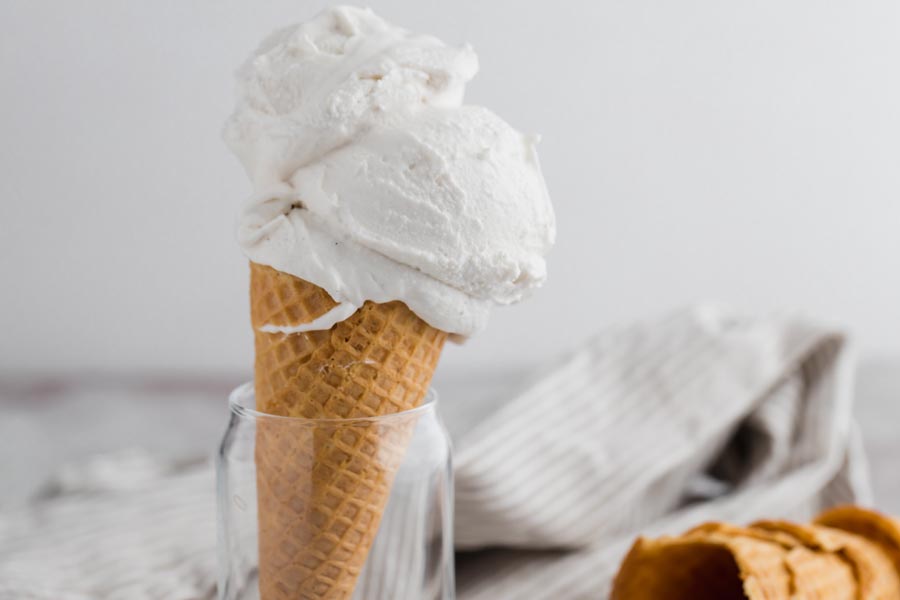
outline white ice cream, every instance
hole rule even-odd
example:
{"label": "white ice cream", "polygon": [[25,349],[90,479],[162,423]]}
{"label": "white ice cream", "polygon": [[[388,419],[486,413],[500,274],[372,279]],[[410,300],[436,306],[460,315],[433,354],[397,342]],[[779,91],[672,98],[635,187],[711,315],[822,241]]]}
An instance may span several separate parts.
{"label": "white ice cream", "polygon": [[309,322],[295,325],[281,326],[269,324],[265,324],[259,327],[259,331],[270,333],[279,333],[288,335],[305,332],[330,330],[335,325],[345,320],[354,314],[360,307],[345,302],[338,304],[329,311]]}
{"label": "white ice cream", "polygon": [[416,35],[388,23],[368,10],[344,7],[324,11],[310,21],[272,34],[238,72],[238,104],[225,129],[225,140],[242,161],[256,190],[239,217],[239,242],[249,259],[322,286],[338,302],[360,307],[367,299],[379,302],[401,300],[433,327],[465,336],[484,328],[491,305],[515,303],[546,279],[545,258],[555,238],[554,216],[535,150],[536,137],[522,135],[488,109],[462,105],[465,84],[477,73],[477,58],[471,47],[451,48],[434,37]]}

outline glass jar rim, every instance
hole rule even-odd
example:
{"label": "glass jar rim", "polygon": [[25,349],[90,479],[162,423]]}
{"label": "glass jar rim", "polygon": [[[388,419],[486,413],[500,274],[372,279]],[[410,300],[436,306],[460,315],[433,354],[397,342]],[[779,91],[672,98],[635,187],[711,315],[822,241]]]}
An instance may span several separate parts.
{"label": "glass jar rim", "polygon": [[413,408],[399,412],[382,415],[365,417],[346,417],[313,418],[271,414],[256,410],[257,408],[248,406],[246,401],[251,398],[255,399],[254,382],[251,380],[237,387],[229,393],[228,402],[231,413],[241,418],[248,418],[256,420],[278,420],[286,422],[333,425],[337,424],[346,425],[357,423],[363,424],[382,423],[414,417],[434,410],[438,402],[438,394],[433,388],[429,387],[424,400],[421,404]]}

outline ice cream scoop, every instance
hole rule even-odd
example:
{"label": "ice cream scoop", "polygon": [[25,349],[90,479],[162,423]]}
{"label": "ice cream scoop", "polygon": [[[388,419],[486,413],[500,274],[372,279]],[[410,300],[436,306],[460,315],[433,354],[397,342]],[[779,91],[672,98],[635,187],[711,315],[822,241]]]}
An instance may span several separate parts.
{"label": "ice cream scoop", "polygon": [[431,36],[413,34],[378,17],[371,10],[342,6],[324,11],[308,22],[272,33],[238,72],[238,107],[226,123],[224,137],[251,177],[255,191],[239,215],[238,239],[249,260],[319,285],[342,307],[332,314],[345,316],[369,300],[379,303],[400,300],[432,327],[466,337],[484,328],[491,306],[517,302],[546,278],[545,257],[555,239],[555,218],[535,150],[536,136],[523,135],[486,108],[462,104],[465,86],[478,70],[477,56],[469,46],[454,48]]}

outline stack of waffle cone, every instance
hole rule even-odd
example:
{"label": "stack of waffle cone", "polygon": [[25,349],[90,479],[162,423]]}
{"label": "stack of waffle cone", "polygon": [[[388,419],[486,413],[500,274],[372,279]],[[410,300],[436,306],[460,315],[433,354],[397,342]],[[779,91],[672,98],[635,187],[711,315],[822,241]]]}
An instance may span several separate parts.
{"label": "stack of waffle cone", "polygon": [[613,584],[611,600],[636,600],[663,598],[674,600],[737,599],[762,600],[900,600],[900,523],[877,513],[856,507],[843,507],[822,513],[813,524],[804,525],[781,521],[760,521],[746,528],[720,523],[705,523],[679,536],[637,540],[623,562]]}
{"label": "stack of waffle cone", "polygon": [[874,542],[884,551],[894,564],[896,571],[900,574],[900,521],[874,511],[862,510],[853,506],[841,506],[825,511],[815,519],[816,524],[841,530],[864,537]]}
{"label": "stack of waffle cone", "polygon": [[324,331],[284,332],[288,328],[314,321],[337,306],[336,302],[320,287],[271,268],[251,263],[251,313],[256,345],[255,384],[257,411],[276,415],[320,420],[314,424],[294,419],[262,419],[257,423],[256,443],[259,537],[259,583],[261,600],[350,599],[380,523],[395,472],[401,463],[414,422],[386,424],[368,418],[396,413],[416,407],[423,401],[447,334],[427,325],[399,301],[380,304],[368,302],[345,320]]}

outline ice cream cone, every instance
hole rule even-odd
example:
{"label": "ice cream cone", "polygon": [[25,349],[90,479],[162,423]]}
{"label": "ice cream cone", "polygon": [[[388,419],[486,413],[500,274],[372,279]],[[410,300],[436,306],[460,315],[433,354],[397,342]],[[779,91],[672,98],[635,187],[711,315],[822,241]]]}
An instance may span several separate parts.
{"label": "ice cream cone", "polygon": [[900,573],[900,521],[877,512],[859,507],[848,505],[833,508],[822,513],[815,519],[815,523],[829,527],[842,530],[862,536],[878,545],[891,559],[897,572]]}
{"label": "ice cream cone", "polygon": [[[854,574],[857,585],[857,592],[855,596],[861,599],[886,600],[900,598],[900,581],[889,558],[880,547],[860,536],[836,529],[819,525],[801,525],[783,521],[761,521],[752,525],[753,528],[786,533],[794,537],[809,549],[830,553],[838,557],[847,564]],[[802,566],[810,569],[809,577],[831,578],[836,572],[825,572],[818,567],[810,568],[808,564]],[[823,579],[817,582],[816,589],[828,591],[828,598],[832,598],[830,589],[826,586],[827,580]]]}
{"label": "ice cream cone", "polygon": [[774,531],[743,527],[721,522],[708,522],[694,527],[683,534],[684,537],[688,537],[701,538],[712,534],[737,538],[740,537],[751,538],[778,544],[786,548],[791,548],[797,545],[796,539],[789,535],[778,531]]}
{"label": "ice cream cone", "polygon": [[[365,561],[412,427],[385,427],[382,416],[411,409],[422,402],[447,335],[463,340],[485,328],[492,306],[517,303],[546,281],[546,257],[556,238],[555,217],[537,155],[537,137],[519,132],[490,110],[464,103],[465,87],[478,71],[478,57],[469,45],[457,47],[390,23],[368,9],[338,5],[268,36],[237,72],[237,103],[222,133],[250,177],[254,190],[238,214],[236,238],[251,264],[251,308],[256,344],[255,382],[257,409],[268,414],[339,421],[316,427],[311,439],[302,427],[260,417],[257,424],[256,452],[260,540],[260,587],[264,600],[348,598]],[[351,426],[339,420],[370,418],[366,426]]]}
{"label": "ice cream cone", "polygon": [[785,564],[791,577],[794,598],[826,598],[830,600],[855,600],[858,596],[858,587],[853,565],[839,553],[843,545],[838,540],[818,539],[815,531],[806,529],[801,526],[788,523],[779,526],[779,522],[762,522],[744,530],[765,536],[784,545],[786,549]]}
{"label": "ice cream cone", "polygon": [[251,263],[251,313],[256,345],[255,380],[257,410],[271,414],[334,421],[300,428],[291,420],[262,420],[257,427],[256,454],[258,498],[260,595],[262,600],[350,599],[381,520],[395,472],[402,459],[414,422],[386,427],[373,422],[346,424],[339,421],[388,415],[413,408],[423,401],[447,334],[428,325],[400,302],[368,303],[329,330],[285,333],[274,329],[310,323],[336,307],[337,303],[320,287],[265,266]]}
{"label": "ice cream cone", "polygon": [[752,535],[740,536],[710,528],[709,530],[694,530],[687,535],[679,537],[666,537],[655,540],[639,538],[626,557],[614,581],[611,600],[637,600],[665,598],[673,600],[738,599],[761,600],[789,597],[791,580],[785,562],[786,550],[781,544]]}

